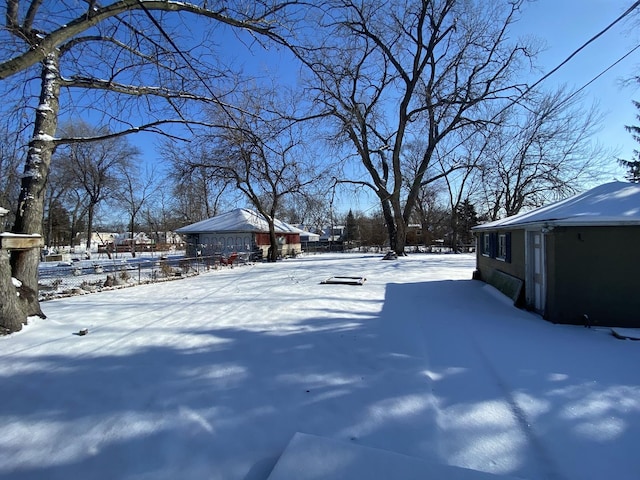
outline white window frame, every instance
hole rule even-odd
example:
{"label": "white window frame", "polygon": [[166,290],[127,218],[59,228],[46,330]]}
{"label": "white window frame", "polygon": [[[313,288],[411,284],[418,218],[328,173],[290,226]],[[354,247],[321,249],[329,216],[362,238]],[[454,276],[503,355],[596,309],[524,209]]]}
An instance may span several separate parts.
{"label": "white window frame", "polygon": [[482,240],[481,251],[483,256],[489,257],[490,255],[490,233],[486,232],[482,234]]}
{"label": "white window frame", "polygon": [[496,259],[498,260],[505,261],[507,254],[507,237],[506,233],[499,233],[497,240],[497,246]]}

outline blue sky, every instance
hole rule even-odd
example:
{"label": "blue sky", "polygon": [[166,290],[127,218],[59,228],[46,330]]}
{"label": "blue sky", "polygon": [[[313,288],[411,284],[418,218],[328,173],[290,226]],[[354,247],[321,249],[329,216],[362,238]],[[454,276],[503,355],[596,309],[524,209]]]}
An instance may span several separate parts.
{"label": "blue sky", "polygon": [[[632,4],[634,0],[536,0],[525,5],[522,17],[513,35],[535,36],[547,46],[538,58],[539,73],[529,78],[527,82],[532,83],[557,66],[573,52],[614,20]],[[640,148],[624,128],[625,125],[640,123],[635,117],[637,112],[632,103],[632,99],[640,100],[640,91],[635,84],[623,86],[621,82],[636,73],[640,74],[640,48],[595,81],[583,91],[583,98],[588,107],[595,101],[605,117],[600,131],[594,139],[609,150],[612,160],[612,178],[622,179],[624,171],[615,168],[614,158],[631,158],[634,148]],[[640,22],[640,8],[638,12],[629,16],[583,50],[568,63],[543,82],[542,87],[551,90],[564,83],[571,88],[581,88],[640,43],[640,34],[634,32],[633,26]],[[257,47],[250,53],[237,54],[248,50],[231,33],[227,33],[216,37],[220,43],[221,55],[229,54],[237,65],[245,64],[248,71],[261,73],[267,70],[274,70],[289,77],[289,81],[295,82],[298,66],[293,67],[288,53],[272,49],[267,52]],[[133,136],[130,140],[143,150],[145,159],[152,160],[159,156],[154,145],[158,137],[147,134]],[[364,210],[377,206],[377,200],[365,197],[360,199],[345,198],[355,209]]]}
{"label": "blue sky", "polygon": [[[607,26],[620,15],[632,4],[632,0],[538,0],[528,5],[519,26],[523,33],[536,35],[547,43],[547,49],[539,56],[539,62],[545,73],[553,69],[584,43]],[[635,117],[637,112],[631,99],[640,100],[640,91],[636,85],[622,86],[621,82],[635,73],[640,74],[640,50],[638,50],[605,74],[584,90],[584,102],[597,102],[605,117],[603,127],[597,138],[604,145],[615,151],[618,157],[631,158],[634,149],[639,147],[623,126],[640,123]],[[640,34],[634,32],[632,26],[640,21],[640,11],[618,24],[583,50],[568,63],[541,84],[548,88],[564,83],[571,87],[580,88],[628,52],[640,42]]]}

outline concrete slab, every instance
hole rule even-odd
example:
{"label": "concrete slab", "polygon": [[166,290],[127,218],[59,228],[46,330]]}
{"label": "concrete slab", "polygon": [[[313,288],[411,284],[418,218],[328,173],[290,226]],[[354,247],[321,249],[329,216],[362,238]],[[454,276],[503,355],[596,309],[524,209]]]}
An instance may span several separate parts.
{"label": "concrete slab", "polygon": [[392,479],[413,480],[515,480],[515,477],[508,477],[452,466],[434,463],[421,459],[379,449],[367,447],[352,443],[301,433],[296,433],[273,469],[267,480],[312,480],[316,479],[329,480],[388,480]]}

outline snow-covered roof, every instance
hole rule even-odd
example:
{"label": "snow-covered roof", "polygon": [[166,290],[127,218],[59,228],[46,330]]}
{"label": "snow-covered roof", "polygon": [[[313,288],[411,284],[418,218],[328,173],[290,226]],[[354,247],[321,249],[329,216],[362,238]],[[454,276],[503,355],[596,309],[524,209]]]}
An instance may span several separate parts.
{"label": "snow-covered roof", "polygon": [[613,182],[598,186],[588,191],[537,209],[474,227],[474,230],[482,230],[509,227],[523,227],[540,225],[557,226],[595,226],[618,225],[640,225],[640,184],[621,182]]}
{"label": "snow-covered roof", "polygon": [[[176,232],[182,234],[208,233],[223,232],[263,232],[265,233],[269,231],[268,223],[261,215],[254,211],[249,209],[241,208],[177,229]],[[303,231],[293,226],[279,220],[275,218],[275,231],[278,233],[303,233]]]}
{"label": "snow-covered roof", "polygon": [[320,239],[320,235],[315,233],[302,230],[301,229],[300,236],[301,240],[307,242],[318,242]]}

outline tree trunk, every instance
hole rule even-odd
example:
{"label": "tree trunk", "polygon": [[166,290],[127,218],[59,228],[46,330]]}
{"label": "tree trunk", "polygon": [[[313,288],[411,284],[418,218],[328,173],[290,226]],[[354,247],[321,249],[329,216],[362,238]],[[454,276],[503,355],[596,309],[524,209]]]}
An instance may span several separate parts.
{"label": "tree trunk", "polygon": [[87,220],[87,235],[86,248],[89,253],[91,246],[91,238],[93,226],[94,211],[95,203],[91,202],[88,207]]}
{"label": "tree trunk", "polygon": [[0,303],[0,334],[15,332],[21,330],[23,324],[26,320],[26,317],[21,310],[15,286],[13,285],[8,251],[0,248],[0,296],[2,300]]}
{"label": "tree trunk", "polygon": [[269,262],[276,262],[278,257],[278,240],[275,231],[275,227],[272,218],[269,222],[269,227],[270,245],[268,259]]}
{"label": "tree trunk", "polygon": [[404,219],[402,206],[398,195],[393,195],[389,202],[390,206],[389,211],[389,215],[391,215],[392,222],[394,226],[394,237],[390,241],[391,249],[396,252],[396,254],[400,256],[405,255],[406,233],[407,229],[405,220]]}
{"label": "tree trunk", "polygon": [[[33,137],[30,141],[21,186],[13,233],[42,234],[45,193],[51,159],[55,146],[53,140],[56,133],[59,102],[60,85],[58,52],[53,51],[47,55],[42,65],[40,103],[36,111]],[[26,322],[26,316],[34,315],[45,318],[38,301],[38,267],[40,256],[38,249],[20,251],[13,251],[10,258],[11,270],[3,269],[0,289],[9,296],[3,296],[3,303],[0,320],[3,325],[10,324],[9,331],[16,331],[16,319],[19,319],[19,325]],[[6,289],[11,285],[11,275],[22,283],[24,291],[29,291],[29,295],[21,296],[15,303],[10,300],[14,297]],[[5,305],[4,299],[10,299]]]}
{"label": "tree trunk", "polygon": [[136,252],[135,241],[134,233],[135,217],[136,216],[132,215],[130,221],[130,225],[131,245],[131,253],[133,258],[137,257],[136,256]]}
{"label": "tree trunk", "polygon": [[395,216],[396,230],[396,238],[394,251],[395,251],[397,255],[401,256],[405,255],[405,249],[407,234],[407,230],[406,223],[403,217],[399,208],[398,210],[394,209]]}
{"label": "tree trunk", "polygon": [[389,240],[389,244],[391,249],[395,251],[397,242],[396,227],[393,213],[390,205],[388,199],[381,198],[381,203],[383,216],[386,224]]}

